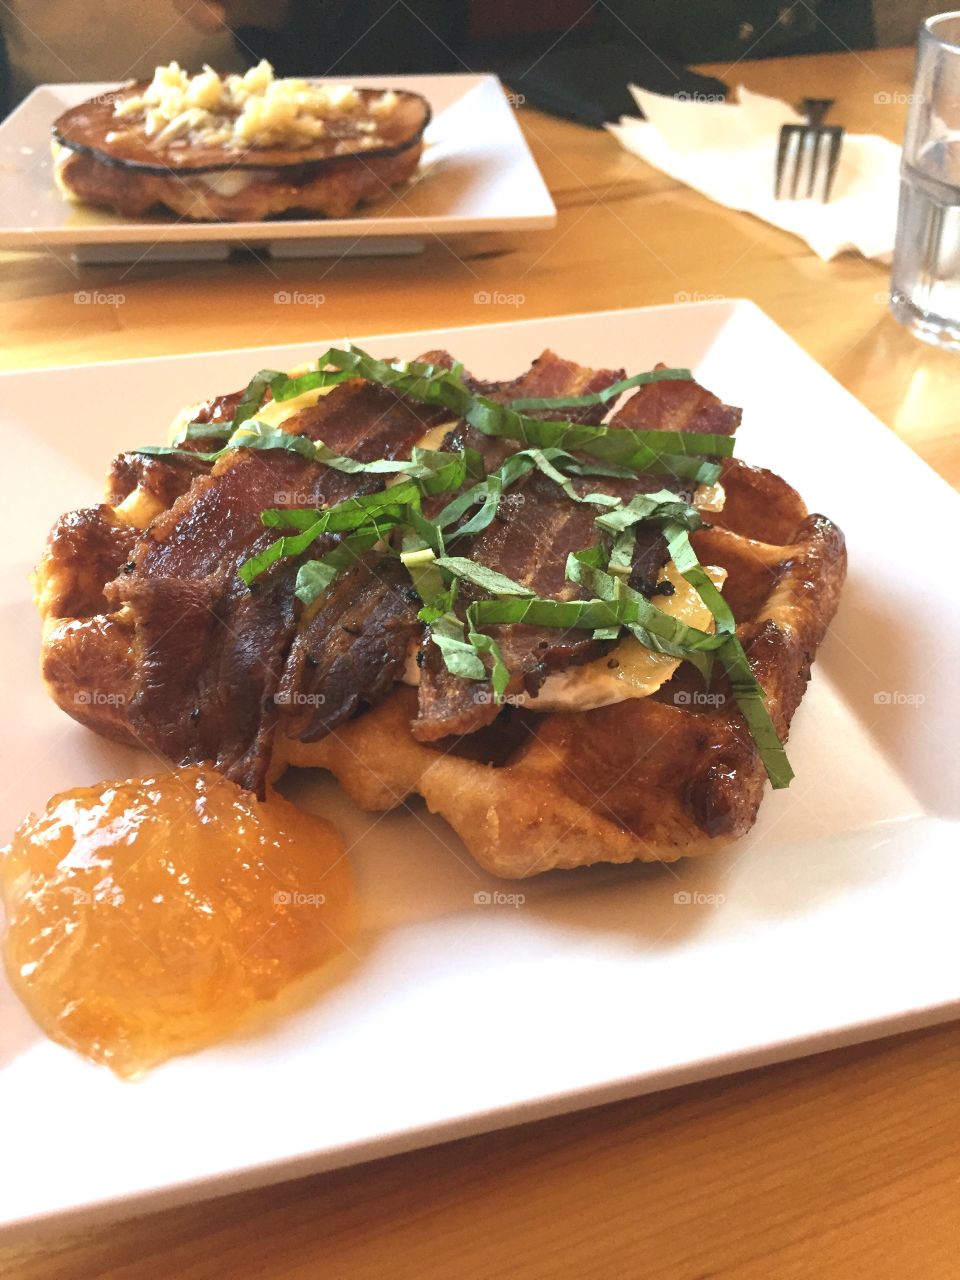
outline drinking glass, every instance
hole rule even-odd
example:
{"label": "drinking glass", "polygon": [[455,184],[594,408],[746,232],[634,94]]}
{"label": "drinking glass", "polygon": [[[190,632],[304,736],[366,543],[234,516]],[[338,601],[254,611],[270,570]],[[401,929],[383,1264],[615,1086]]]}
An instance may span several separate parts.
{"label": "drinking glass", "polygon": [[892,273],[890,307],[894,316],[920,339],[960,351],[960,10],[929,18],[919,29],[915,78],[902,154],[899,212]]}

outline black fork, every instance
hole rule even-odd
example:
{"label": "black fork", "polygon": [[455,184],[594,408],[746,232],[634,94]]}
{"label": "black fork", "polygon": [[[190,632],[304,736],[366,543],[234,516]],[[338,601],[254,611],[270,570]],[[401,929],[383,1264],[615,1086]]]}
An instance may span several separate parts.
{"label": "black fork", "polygon": [[788,124],[781,127],[776,164],[775,199],[798,199],[804,168],[807,176],[805,198],[810,200],[819,185],[821,202],[829,200],[840,155],[844,131],[841,125],[825,125],[825,117],[834,104],[834,100],[806,98],[800,106],[806,118],[806,124]]}

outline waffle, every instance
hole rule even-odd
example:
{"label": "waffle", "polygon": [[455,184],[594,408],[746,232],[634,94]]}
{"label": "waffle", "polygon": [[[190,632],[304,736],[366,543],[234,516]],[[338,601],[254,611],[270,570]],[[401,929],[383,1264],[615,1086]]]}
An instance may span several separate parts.
{"label": "waffle", "polygon": [[[286,506],[314,506],[339,501],[359,483],[284,450],[235,449],[211,468],[193,454],[172,459],[123,454],[115,461],[104,505],[67,514],[55,525],[37,575],[38,603],[44,620],[43,674],[51,695],[68,714],[102,735],[146,746],[176,763],[207,761],[250,788],[277,781],[289,766],[328,769],[360,808],[384,812],[418,795],[451,825],[483,868],[508,879],[601,862],[664,861],[712,853],[743,835],[754,823],[765,787],[765,768],[724,676],[705,687],[698,673],[684,663],[653,694],[581,711],[536,711],[521,697],[487,715],[471,702],[472,731],[458,736],[423,733],[423,692],[399,683],[406,653],[419,628],[409,586],[394,560],[367,561],[300,617],[292,610],[292,579],[278,572],[256,593],[239,588],[234,570],[221,575],[221,596],[208,594],[223,553],[211,511],[234,513],[245,500],[256,518],[283,488]],[[808,513],[801,498],[781,477],[728,457],[720,477],[726,500],[690,538],[700,561],[726,573],[724,592],[777,732],[785,740],[840,594],[846,565],[843,535],[826,517]],[[410,443],[448,418],[357,379],[284,427],[358,456],[409,456]],[[733,430],[740,416],[694,383],[662,381],[645,387],[616,417],[660,429]],[[508,384],[473,384],[506,401],[532,394],[568,395],[616,383],[619,371],[590,371],[545,353],[524,377]],[[345,695],[336,714],[304,709],[318,666],[311,630],[331,641],[320,663],[351,674],[359,660],[350,648],[351,618],[370,598],[377,612],[365,654],[369,682],[352,688],[342,675],[322,687]],[[183,532],[181,546],[201,551],[209,567],[200,573],[167,567],[155,582],[148,628],[135,579],[150,558],[165,555]],[[201,412],[212,425],[233,417],[239,396],[210,401]],[[251,646],[282,613],[288,630],[251,654]],[[200,694],[221,716],[208,729]],[[297,491],[305,482],[322,486],[305,501]]]}

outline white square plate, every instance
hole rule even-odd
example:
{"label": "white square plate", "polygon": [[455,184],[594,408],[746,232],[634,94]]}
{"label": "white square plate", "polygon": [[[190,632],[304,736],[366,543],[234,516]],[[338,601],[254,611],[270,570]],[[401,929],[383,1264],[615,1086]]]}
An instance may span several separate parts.
{"label": "white square plate", "polygon": [[[297,1175],[950,1018],[960,1002],[956,745],[958,598],[943,580],[960,513],[957,495],[750,303],[725,301],[361,339],[375,353],[408,356],[445,346],[480,377],[512,377],[546,346],[593,366],[691,365],[706,386],[745,410],[738,453],[783,474],[848,535],[851,568],[839,613],[822,650],[788,745],[797,778],[788,791],[767,794],[754,832],[726,854],[673,866],[598,867],[499,887],[524,894],[523,905],[477,905],[473,896],[499,886],[473,865],[448,828],[421,808],[372,818],[348,804],[328,777],[301,774],[293,785],[303,802],[326,810],[351,844],[363,919],[356,961],[316,1002],[242,1038],[162,1066],[137,1084],[124,1083],[43,1038],[5,986],[0,987],[0,1222],[7,1224],[66,1214],[117,1214]],[[107,462],[121,448],[159,438],[179,406],[243,384],[254,369],[298,364],[341,335],[319,330],[314,344],[4,374],[0,379],[5,464],[0,475],[2,641],[6,731],[0,740],[0,830],[5,832],[59,789],[152,770],[153,759],[99,739],[62,715],[46,698],[37,675],[38,629],[27,578],[51,523],[61,511],[96,501]],[[713,894],[721,905],[682,899]]]}
{"label": "white square plate", "polygon": [[37,248],[67,245],[82,251],[86,260],[141,257],[147,249],[167,257],[206,251],[227,252],[230,247],[293,253],[296,241],[317,241],[310,252],[334,252],[349,251],[361,239],[388,246],[391,240],[422,242],[424,238],[482,231],[547,228],[556,224],[556,211],[499,80],[493,75],[445,75],[350,78],[352,84],[405,88],[425,96],[433,110],[420,169],[414,180],[348,219],[312,219],[227,223],[198,223],[172,218],[131,219],[66,202],[53,183],[50,142],[52,122],[67,108],[117,86],[110,84],[41,85],[0,126],[0,248]]}

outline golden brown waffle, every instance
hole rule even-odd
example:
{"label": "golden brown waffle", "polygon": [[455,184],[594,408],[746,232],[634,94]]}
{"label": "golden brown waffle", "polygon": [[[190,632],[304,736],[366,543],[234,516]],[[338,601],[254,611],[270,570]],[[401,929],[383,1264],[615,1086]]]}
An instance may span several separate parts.
{"label": "golden brown waffle", "polygon": [[[383,703],[313,744],[280,739],[274,757],[274,778],[289,765],[328,768],[360,808],[387,811],[417,793],[454,828],[478,863],[493,873],[510,879],[600,862],[667,861],[715,852],[746,833],[755,821],[767,778],[750,736],[723,680],[706,693],[695,672],[684,666],[656,695],[583,712],[542,714],[514,709],[507,724],[464,739],[424,745],[413,738],[408,727],[416,711],[416,690],[401,687]],[[739,620],[737,630],[766,694],[772,717],[783,739],[804,692],[813,660],[836,608],[847,564],[841,531],[823,516],[808,514],[800,496],[776,475],[731,458],[724,467],[725,508],[692,539],[701,562],[719,565],[729,572],[724,592]]]}
{"label": "golden brown waffle", "polygon": [[[509,707],[493,723],[464,737],[418,742],[409,729],[418,702],[415,689],[397,685],[384,701],[336,727],[318,742],[301,742],[279,731],[272,741],[271,775],[275,781],[289,765],[327,768],[360,807],[383,812],[418,794],[451,824],[479,863],[497,875],[515,878],[598,862],[670,860],[714,852],[744,834],[755,820],[766,781],[764,767],[724,677],[706,690],[694,669],[684,663],[655,694],[588,711],[538,713],[526,707]],[[55,526],[37,576],[39,604],[44,620],[43,673],[52,696],[71,716],[101,734],[137,743],[131,709],[143,691],[143,674],[137,670],[135,631],[128,606],[112,607],[111,578],[214,480],[182,459],[180,472],[141,461],[136,490],[120,459],[114,468],[107,504],[68,514]],[[776,729],[784,739],[810,674],[810,667],[837,605],[846,565],[843,534],[824,516],[809,515],[800,496],[778,476],[729,458],[720,477],[726,497],[723,509],[691,537],[700,561],[727,570],[725,596],[738,620],[738,634],[764,690]],[[217,463],[215,475],[242,465],[242,449]],[[295,455],[285,454],[284,466],[298,465]]]}

